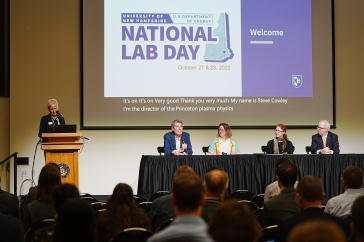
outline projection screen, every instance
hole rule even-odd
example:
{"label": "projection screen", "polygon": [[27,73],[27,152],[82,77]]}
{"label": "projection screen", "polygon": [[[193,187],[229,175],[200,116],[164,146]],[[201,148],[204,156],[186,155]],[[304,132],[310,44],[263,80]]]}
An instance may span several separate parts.
{"label": "projection screen", "polygon": [[186,127],[200,129],[216,127],[218,123],[225,122],[236,128],[270,127],[283,122],[291,128],[312,127],[321,119],[326,119],[334,125],[335,118],[333,31],[332,0],[311,1],[307,0],[231,0],[227,1],[191,0],[178,1],[146,0],[83,0],[83,40],[82,129],[155,129],[168,127],[173,119],[182,119]]}

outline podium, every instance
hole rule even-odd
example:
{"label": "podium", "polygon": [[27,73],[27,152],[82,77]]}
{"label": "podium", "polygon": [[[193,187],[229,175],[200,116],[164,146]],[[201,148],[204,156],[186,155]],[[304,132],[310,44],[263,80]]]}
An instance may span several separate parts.
{"label": "podium", "polygon": [[84,142],[78,142],[82,136],[82,133],[43,133],[42,138],[48,139],[48,142],[41,142],[41,149],[45,151],[45,157],[46,163],[53,162],[57,164],[60,168],[62,180],[62,183],[72,183],[78,187],[79,180],[78,173],[78,152],[83,146]]}

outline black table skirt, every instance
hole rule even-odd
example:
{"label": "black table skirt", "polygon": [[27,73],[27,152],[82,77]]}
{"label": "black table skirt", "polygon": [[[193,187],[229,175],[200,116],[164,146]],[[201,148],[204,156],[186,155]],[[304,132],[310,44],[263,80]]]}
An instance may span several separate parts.
{"label": "black table skirt", "polygon": [[[230,179],[229,184],[229,194],[237,190],[248,190],[256,194],[264,193],[265,187],[275,180],[275,161],[283,156],[281,155],[247,154],[249,155],[229,155],[225,156],[205,155],[181,156],[142,156],[140,164],[137,195],[146,199],[158,191],[171,191],[173,175],[174,171],[181,165],[187,165],[193,168],[198,175],[203,178],[207,170],[214,167],[225,170],[228,174]],[[341,183],[341,178],[343,170],[350,165],[356,166],[364,170],[364,154],[342,154],[338,155],[286,155],[298,168],[298,180],[304,176],[311,175],[318,177],[323,183],[326,194],[326,198],[330,198],[344,192]]]}

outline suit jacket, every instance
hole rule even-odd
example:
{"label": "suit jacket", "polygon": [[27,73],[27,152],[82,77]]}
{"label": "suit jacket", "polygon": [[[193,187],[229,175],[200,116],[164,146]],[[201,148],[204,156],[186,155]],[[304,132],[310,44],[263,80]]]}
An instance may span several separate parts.
{"label": "suit jacket", "polygon": [[24,242],[24,240],[23,235],[24,235],[22,226],[20,221],[12,216],[3,214],[0,214],[0,241],[22,242]]}
{"label": "suit jacket", "polygon": [[0,189],[0,205],[2,205],[3,213],[14,216],[20,220],[20,210],[19,206],[18,197],[17,196],[6,191],[4,191]]}
{"label": "suit jacket", "polygon": [[[292,154],[294,153],[294,149],[293,144],[291,141],[287,140],[286,143],[286,147],[284,151],[288,153],[288,154]],[[267,154],[274,154],[274,140],[269,140],[267,144]],[[278,143],[279,149],[279,153],[281,154],[283,153],[282,148],[283,143],[281,142]]]}
{"label": "suit jacket", "polygon": [[[41,118],[40,123],[38,135],[39,138],[42,138],[42,133],[54,133],[54,126],[53,121],[51,115],[52,114],[47,114]],[[65,124],[65,120],[63,116],[58,116],[59,122],[62,126],[63,125]]]}
{"label": "suit jacket", "polygon": [[[340,153],[339,144],[338,135],[335,134],[329,131],[327,135],[326,142],[326,146],[330,148],[330,150],[333,150],[335,155]],[[322,136],[318,135],[320,134],[316,134],[312,136],[311,148],[311,152],[312,154],[316,154],[317,150],[319,150],[324,148],[323,145]]]}
{"label": "suit jacket", "polygon": [[263,226],[265,227],[273,225],[277,225],[280,221],[288,217],[299,213],[299,209],[298,204],[296,198],[296,191],[294,187],[288,187],[280,191],[281,193],[269,200],[264,203],[263,216]]}
{"label": "suit jacket", "polygon": [[326,213],[319,207],[308,207],[298,214],[281,221],[278,226],[277,236],[277,240],[275,241],[282,242],[286,241],[287,236],[292,229],[297,225],[303,222],[310,220],[316,219],[329,220],[336,223],[337,224],[342,228],[347,237],[351,236],[350,235],[350,230],[349,221],[342,218],[331,215]]}
{"label": "suit jacket", "polygon": [[[172,151],[176,149],[176,145],[175,136],[173,131],[169,132],[164,135],[164,151],[165,155],[173,155],[172,152]],[[185,143],[187,144],[187,149],[185,152],[190,155],[192,155],[193,154],[191,142],[189,133],[185,132],[182,132],[181,140],[182,141]],[[181,146],[182,144],[182,142],[181,142]]]}
{"label": "suit jacket", "polygon": [[184,242],[213,242],[212,238],[207,233],[207,227],[204,221],[201,217],[197,216],[177,216],[174,220],[168,227],[161,231],[155,234],[146,241],[149,242],[177,242],[175,241]]}
{"label": "suit jacket", "polygon": [[217,209],[222,206],[222,201],[219,199],[210,197],[206,197],[205,202],[202,209],[201,216],[207,224],[209,221],[211,216],[215,211]]}
{"label": "suit jacket", "polygon": [[170,219],[175,217],[174,216],[174,212],[171,200],[171,194],[169,194],[158,198],[155,200],[153,202],[150,209],[149,215],[151,219],[153,228],[154,231],[165,222]]}

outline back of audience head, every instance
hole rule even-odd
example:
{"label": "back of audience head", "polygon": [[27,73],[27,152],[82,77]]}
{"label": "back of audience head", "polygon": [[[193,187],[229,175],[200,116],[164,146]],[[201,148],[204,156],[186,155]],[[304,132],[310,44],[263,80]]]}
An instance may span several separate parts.
{"label": "back of audience head", "polygon": [[355,166],[349,166],[344,170],[343,175],[343,184],[346,188],[357,189],[361,188],[363,184],[363,173],[361,169]]}
{"label": "back of audience head", "polygon": [[136,206],[132,188],[128,184],[120,183],[115,186],[112,194],[109,198],[106,203],[106,210],[101,213],[97,216],[97,222],[96,235],[98,241],[109,241],[115,234],[124,229],[134,227],[138,227],[147,229],[151,229],[151,223],[148,215],[143,209]]}
{"label": "back of audience head", "polygon": [[51,164],[46,164],[41,170],[38,181],[37,194],[37,199],[40,201],[52,201],[53,199],[53,195],[55,188],[61,184],[61,177],[59,168],[57,169],[55,165]]}
{"label": "back of audience head", "polygon": [[193,169],[189,166],[185,165],[181,165],[183,166],[179,166],[175,171],[173,177],[174,179],[181,175],[188,174],[196,174]]}
{"label": "back of audience head", "polygon": [[275,165],[275,169],[277,170],[280,164],[281,165],[283,163],[289,162],[287,163],[292,163],[291,160],[285,157],[281,157],[283,158],[279,158],[276,162]]}
{"label": "back of audience head", "polygon": [[210,220],[208,230],[209,233],[213,238],[215,242],[233,242],[237,241],[244,242],[250,242],[257,241],[261,233],[256,217],[252,213],[248,205],[234,201],[227,201],[222,204],[222,206],[215,211]]}
{"label": "back of audience head", "polygon": [[351,227],[353,238],[357,240],[354,241],[364,241],[364,196],[359,196],[354,202],[351,209],[351,218],[352,222]]}
{"label": "back of audience head", "polygon": [[114,209],[120,206],[121,205],[134,206],[133,190],[132,189],[128,184],[122,183],[120,183],[115,186],[115,187],[112,194],[109,198],[107,202],[107,205],[108,209]]}
{"label": "back of audience head", "polygon": [[203,202],[203,185],[201,179],[197,175],[193,174],[185,174],[175,177],[173,183],[172,200],[172,204],[179,210],[175,214],[182,212],[184,213],[189,212],[194,212],[202,206]]}
{"label": "back of audience head", "polygon": [[224,198],[226,194],[228,188],[229,180],[228,174],[224,171],[220,169],[214,169],[207,172],[204,177],[204,187],[205,193],[207,196],[212,195],[219,196],[222,198]]}
{"label": "back of audience head", "polygon": [[297,179],[297,169],[296,165],[291,162],[282,162],[278,167],[276,171],[278,179],[284,187],[293,187]]}
{"label": "back of audience head", "polygon": [[322,202],[325,196],[325,195],[321,181],[317,178],[313,176],[304,176],[298,184],[296,190],[298,203],[301,209],[311,205],[321,205]]}
{"label": "back of audience head", "polygon": [[327,220],[321,220],[311,220],[302,223],[295,226],[288,236],[287,242],[347,242],[346,237],[341,227],[340,227],[335,223],[331,221]]}
{"label": "back of audience head", "polygon": [[80,195],[79,192],[78,188],[73,184],[68,183],[64,183],[57,187],[56,188],[54,192],[54,196],[53,204],[54,202],[54,207],[57,213],[58,213],[62,205],[67,199],[74,198],[79,198]]}
{"label": "back of audience head", "polygon": [[94,235],[95,225],[95,221],[94,212],[89,202],[82,199],[76,198],[72,198],[66,200],[61,206],[58,216],[56,229],[55,232],[55,242],[77,242],[81,241],[88,242],[94,242],[95,238]]}

